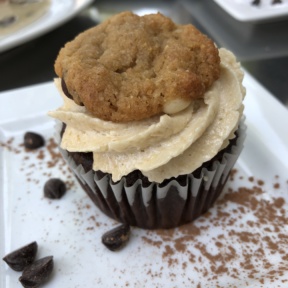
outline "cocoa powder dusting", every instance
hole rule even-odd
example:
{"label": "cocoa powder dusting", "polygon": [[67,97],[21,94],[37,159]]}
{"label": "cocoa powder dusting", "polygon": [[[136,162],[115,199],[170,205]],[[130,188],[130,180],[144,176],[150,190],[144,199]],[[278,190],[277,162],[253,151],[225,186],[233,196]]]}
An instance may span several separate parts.
{"label": "cocoa powder dusting", "polygon": [[52,173],[48,173],[53,168],[59,169],[61,173],[66,179],[65,183],[66,183],[68,189],[72,189],[75,184],[74,178],[69,168],[66,164],[59,151],[57,144],[53,138],[49,138],[46,142],[46,146],[35,150],[27,149],[24,147],[23,143],[16,145],[14,137],[12,137],[4,142],[0,142],[0,147],[12,153],[17,154],[23,155],[21,163],[21,167],[18,168],[25,173],[27,182],[31,182],[37,184],[41,184],[39,178],[39,172],[42,171],[41,174],[47,179],[53,177]]}
{"label": "cocoa powder dusting", "polygon": [[[134,243],[137,247],[136,252],[138,256],[147,251],[150,253],[145,261],[143,269],[148,278],[144,281],[151,279],[156,283],[165,280],[173,287],[207,287],[207,283],[212,287],[288,287],[288,279],[287,275],[288,267],[288,216],[287,201],[279,194],[283,189],[288,193],[288,180],[281,181],[280,176],[276,175],[273,179],[271,187],[266,187],[268,181],[264,181],[253,176],[247,177],[240,175],[238,170],[234,169],[229,177],[230,181],[224,194],[207,213],[191,223],[175,229],[148,231],[134,228]],[[36,184],[41,188],[43,183],[39,183],[39,176],[46,179],[53,176],[54,167],[61,175],[65,176],[67,189],[73,188],[74,180],[52,137],[46,141],[46,146],[36,151],[28,151],[21,145],[15,146],[15,138],[11,138],[4,143],[0,142],[0,147],[21,157],[19,169],[27,179],[27,193],[34,193],[30,186]],[[94,206],[90,206],[84,197],[81,201],[75,202],[76,208],[71,220],[78,232],[83,234],[83,239],[89,234],[95,233],[104,226],[111,227],[111,221],[105,219],[102,223],[100,215],[92,214]],[[240,187],[230,184],[237,179]],[[66,223],[63,219],[57,219],[62,226]],[[270,189],[276,189],[273,193],[266,193]],[[179,285],[179,279],[183,279],[183,286]],[[158,261],[156,270],[153,261]],[[124,273],[129,273],[128,266]],[[48,221],[56,221],[54,217]],[[91,210],[88,217],[86,212]],[[54,208],[60,210],[59,205]],[[160,284],[156,287],[164,287]],[[124,286],[129,286],[127,282]]]}
{"label": "cocoa powder dusting", "polygon": [[231,181],[235,180],[234,179],[235,174],[237,174],[238,170],[236,169],[232,169],[229,176]]}
{"label": "cocoa powder dusting", "polygon": [[[186,273],[193,270],[199,277],[191,282],[192,287],[201,287],[201,279],[205,279],[206,283],[212,280],[211,287],[247,287],[250,283],[254,283],[255,287],[267,287],[264,283],[274,283],[278,280],[288,285],[287,273],[288,269],[288,238],[287,229],[288,217],[287,204],[283,197],[268,197],[264,189],[265,183],[261,180],[256,181],[258,185],[253,185],[255,177],[246,178],[252,184],[251,188],[243,187],[236,189],[229,188],[222,198],[217,201],[213,209],[193,222],[175,229],[150,231],[142,239],[147,245],[151,245],[162,253],[162,259],[171,269],[179,264]],[[232,179],[236,178],[237,170],[233,175]]]}
{"label": "cocoa powder dusting", "polygon": [[22,151],[21,150],[15,147],[13,143],[15,139],[16,138],[12,137],[10,138],[5,142],[0,142],[0,147],[7,149],[8,151],[13,153],[18,154]]}
{"label": "cocoa powder dusting", "polygon": [[280,184],[278,183],[276,183],[273,185],[274,189],[279,189],[280,188]]}

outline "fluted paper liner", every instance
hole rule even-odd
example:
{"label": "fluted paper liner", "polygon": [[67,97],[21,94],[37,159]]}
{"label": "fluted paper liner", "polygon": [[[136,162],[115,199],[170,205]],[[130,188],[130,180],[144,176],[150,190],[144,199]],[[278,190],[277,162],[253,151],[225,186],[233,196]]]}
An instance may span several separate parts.
{"label": "fluted paper liner", "polygon": [[[204,213],[209,209],[220,195],[231,171],[243,147],[243,143],[246,135],[246,128],[243,118],[237,131],[238,137],[235,145],[232,146],[230,153],[225,152],[220,161],[214,161],[211,170],[203,167],[198,177],[192,174],[181,176],[181,182],[178,178],[165,181],[165,185],[152,182],[149,186],[145,186],[141,179],[136,180],[132,185],[128,186],[124,176],[119,182],[114,183],[110,174],[94,171],[90,171],[86,173],[82,165],[77,165],[67,152],[60,148],[61,153],[78,180],[80,184],[92,200],[105,214],[121,222],[147,229],[162,228],[172,228],[190,222]],[[59,122],[58,129],[60,131],[63,124]],[[60,144],[60,132],[57,137]]]}

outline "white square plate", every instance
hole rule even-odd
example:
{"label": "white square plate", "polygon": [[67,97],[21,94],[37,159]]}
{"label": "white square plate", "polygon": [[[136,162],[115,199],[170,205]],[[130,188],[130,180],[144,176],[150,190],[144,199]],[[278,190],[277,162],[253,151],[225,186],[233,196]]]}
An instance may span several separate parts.
{"label": "white square plate", "polygon": [[[58,150],[52,144],[54,121],[46,116],[47,111],[62,105],[53,82],[1,93],[0,120],[0,162],[0,258],[10,252],[35,240],[39,246],[37,258],[53,255],[55,264],[53,275],[45,287],[77,288],[108,287],[278,287],[287,287],[288,283],[288,152],[288,135],[287,131],[288,111],[256,81],[247,72],[244,81],[247,89],[245,104],[246,123],[248,127],[245,147],[237,164],[233,178],[227,184],[225,194],[206,215],[201,217],[193,223],[180,228],[163,231],[150,231],[132,228],[130,240],[127,246],[119,252],[111,252],[101,242],[101,236],[117,224],[104,215],[96,208],[74,180],[63,161],[57,156]],[[69,189],[61,200],[49,200],[43,197],[43,185],[50,177],[58,177],[68,182]],[[11,288],[22,287],[18,280],[22,273],[13,271],[1,260],[0,265],[0,288]],[[25,151],[22,144],[24,134],[28,131],[34,131],[44,135],[47,146],[33,152]],[[254,187],[259,187],[239,193],[238,187]]]}
{"label": "white square plate", "polygon": [[282,0],[282,3],[276,4],[272,4],[273,0],[261,0],[259,5],[252,5],[253,0],[213,0],[233,17],[238,20],[245,22],[257,22],[271,20],[286,17],[288,16],[288,0]]}
{"label": "white square plate", "polygon": [[8,35],[0,36],[0,52],[2,52],[24,43],[33,39],[57,27],[71,19],[73,17],[92,2],[94,0],[51,0],[51,3],[49,9],[42,17],[30,24]]}

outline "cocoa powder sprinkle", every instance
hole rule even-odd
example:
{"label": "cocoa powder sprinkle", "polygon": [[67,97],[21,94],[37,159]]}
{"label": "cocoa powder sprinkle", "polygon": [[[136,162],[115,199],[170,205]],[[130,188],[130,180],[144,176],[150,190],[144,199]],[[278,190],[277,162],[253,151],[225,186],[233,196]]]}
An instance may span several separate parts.
{"label": "cocoa powder sprinkle", "polygon": [[[175,229],[148,231],[140,237],[144,245],[139,244],[139,250],[151,246],[161,257],[163,266],[155,272],[148,263],[144,271],[150,271],[149,277],[156,279],[168,276],[171,283],[180,275],[175,274],[173,268],[181,267],[183,271],[179,277],[189,277],[191,271],[197,272],[197,279],[191,278],[191,287],[205,287],[200,280],[211,281],[211,287],[223,287],[221,280],[227,279],[227,287],[244,287],[254,282],[256,287],[265,287],[279,280],[285,288],[288,284],[287,274],[288,268],[288,237],[287,228],[288,218],[287,203],[284,198],[278,195],[282,190],[288,191],[288,180],[281,181],[279,175],[273,176],[272,186],[278,194],[266,193],[266,182],[253,176],[249,177],[238,176],[239,171],[235,169],[230,176],[231,182],[236,179],[247,180],[250,187],[227,188],[227,192],[216,203],[213,209],[193,222]],[[19,170],[24,172],[29,184],[38,182],[39,173],[51,178],[50,168],[58,167],[63,175],[67,175],[66,185],[70,188],[74,185],[74,178],[69,175],[70,171],[58,150],[57,143],[51,138],[46,141],[46,147],[36,152],[26,151],[24,147],[19,145],[15,149],[14,139],[11,138],[0,146],[16,154],[20,151],[25,153],[21,160],[22,165]],[[85,233],[94,233],[98,227],[104,227],[107,223],[98,222],[97,217],[93,216],[85,218]],[[92,210],[89,204],[79,202],[77,213],[81,216],[84,210]],[[170,269],[170,274],[161,273],[164,265]],[[76,226],[83,225],[83,221],[73,219]],[[33,159],[38,159],[35,163],[28,165]],[[65,222],[59,218],[61,225]]]}
{"label": "cocoa powder sprinkle", "polygon": [[[272,283],[284,276],[288,269],[288,235],[283,229],[288,223],[287,203],[283,197],[267,197],[264,188],[265,182],[257,179],[257,184],[250,188],[240,187],[236,190],[229,188],[223,197],[215,203],[215,207],[195,221],[175,229],[150,231],[142,240],[148,245],[153,246],[162,252],[162,260],[169,268],[180,264],[183,269],[195,270],[199,276],[214,282],[213,287],[222,287],[218,281],[224,277],[228,279],[234,279],[241,282],[245,277],[260,287],[264,283]],[[209,245],[202,243],[204,235],[209,235]],[[276,267],[272,257],[280,257]],[[248,177],[247,181],[254,183],[255,177]],[[193,287],[201,287],[199,283],[195,282]],[[281,279],[282,282],[288,284],[288,279]],[[247,280],[241,285],[248,285],[249,281]],[[239,263],[240,267],[235,267],[235,263]],[[231,285],[226,287],[240,287]],[[178,259],[183,259],[182,264]],[[211,229],[213,227],[213,238]]]}

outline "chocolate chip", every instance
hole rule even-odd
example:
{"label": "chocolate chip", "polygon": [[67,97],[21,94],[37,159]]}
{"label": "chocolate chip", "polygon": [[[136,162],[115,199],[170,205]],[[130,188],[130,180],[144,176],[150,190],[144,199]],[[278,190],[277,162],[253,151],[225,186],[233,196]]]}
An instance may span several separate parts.
{"label": "chocolate chip", "polygon": [[257,6],[261,4],[261,0],[253,0],[251,4]]}
{"label": "chocolate chip", "polygon": [[[63,92],[69,99],[74,100],[73,96],[69,93],[67,86],[64,80],[61,78],[61,87]],[[85,105],[81,102],[82,103],[77,103],[78,105],[83,106]]]}
{"label": "chocolate chip", "polygon": [[69,92],[66,84],[64,80],[61,78],[61,87],[64,94],[69,98],[73,100],[73,98],[71,94]]}
{"label": "chocolate chip", "polygon": [[32,132],[26,132],[24,136],[24,144],[25,148],[30,149],[36,149],[41,147],[44,146],[45,142],[42,136],[36,133]]}
{"label": "chocolate chip", "polygon": [[6,255],[3,259],[9,266],[12,269],[16,271],[21,271],[26,267],[30,265],[34,260],[37,252],[37,248],[38,248],[37,242],[33,241],[35,242],[33,242],[14,251]]}
{"label": "chocolate chip", "polygon": [[114,251],[118,250],[121,248],[128,242],[130,234],[130,226],[126,224],[123,224],[105,233],[102,237],[102,242],[109,250]]}
{"label": "chocolate chip", "polygon": [[0,19],[0,27],[6,27],[14,23],[16,19],[17,18],[13,15],[9,15],[11,16],[2,17],[4,18]]}
{"label": "chocolate chip", "polygon": [[280,0],[272,0],[272,5],[278,4],[282,4],[282,1]]}
{"label": "chocolate chip", "polygon": [[61,179],[57,178],[51,178],[45,183],[44,188],[44,196],[50,199],[59,199],[65,194],[66,190],[66,186],[64,182]]}
{"label": "chocolate chip", "polygon": [[53,256],[47,256],[36,261],[32,264],[24,269],[22,275],[19,279],[23,287],[28,288],[37,288],[48,280],[52,272],[54,264],[53,260]]}

